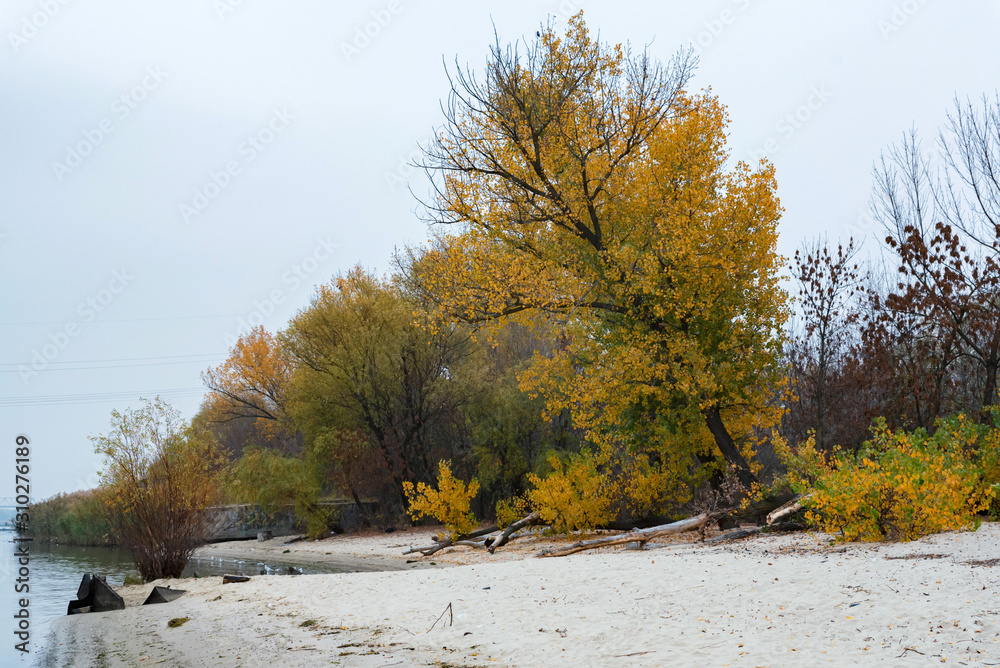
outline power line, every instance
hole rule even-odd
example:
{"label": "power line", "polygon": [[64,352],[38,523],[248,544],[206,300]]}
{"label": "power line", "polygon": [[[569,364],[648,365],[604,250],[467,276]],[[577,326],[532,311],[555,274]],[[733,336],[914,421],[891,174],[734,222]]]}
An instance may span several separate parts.
{"label": "power line", "polygon": [[[97,319],[87,322],[88,325],[93,324],[136,322],[166,321],[175,320],[234,318],[246,317],[249,313],[237,313],[233,314],[204,315],[192,316],[178,316],[143,318],[119,319]],[[0,326],[39,325],[65,325],[73,320],[62,320],[60,321],[30,321],[0,322]]]}
{"label": "power line", "polygon": [[[214,361],[223,361],[221,360],[190,360],[188,361],[156,362],[135,364],[93,366],[77,367],[47,368],[38,370],[37,373],[62,371],[98,370],[105,369],[127,369],[131,368],[168,365],[187,364],[193,363],[200,364],[210,364]],[[0,369],[0,373],[23,373],[23,370],[13,369]]]}
{"label": "power line", "polygon": [[[157,360],[172,359],[192,357],[218,357],[221,353],[207,353],[205,354],[192,354],[165,356],[139,357],[129,358],[114,358],[91,360],[76,360],[60,362],[56,361],[50,362],[50,364],[78,364],[101,363],[125,361],[134,361]],[[17,363],[0,363],[0,366],[9,365],[14,365]]]}
{"label": "power line", "polygon": [[132,400],[142,397],[186,398],[204,394],[207,390],[202,387],[189,387],[144,391],[122,392],[88,393],[57,395],[39,395],[19,397],[0,397],[0,408],[11,407],[22,407],[56,405],[99,403]]}

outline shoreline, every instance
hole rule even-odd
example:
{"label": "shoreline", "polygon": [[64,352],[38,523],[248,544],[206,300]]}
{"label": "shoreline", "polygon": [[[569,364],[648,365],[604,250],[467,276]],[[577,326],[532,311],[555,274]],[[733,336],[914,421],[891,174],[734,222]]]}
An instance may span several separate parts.
{"label": "shoreline", "polygon": [[[375,572],[255,577],[248,583],[223,585],[218,577],[152,583],[122,588],[127,610],[60,618],[53,625],[41,665],[82,666],[186,665],[307,667],[316,665],[369,666],[448,665],[452,666],[701,665],[759,666],[924,664],[931,662],[1000,663],[1000,566],[990,565],[1000,552],[1000,523],[986,523],[976,532],[938,534],[911,543],[830,545],[822,534],[773,535],[711,546],[687,540],[651,544],[643,551],[609,548],[557,558],[533,559],[538,550],[564,541],[534,535],[515,541],[494,554],[457,547],[407,565],[403,546],[423,544],[432,527],[380,535],[334,537],[326,540],[273,546],[286,561],[297,561],[304,556],[360,559],[374,566],[373,556],[397,569]],[[170,604],[135,607],[156,583],[188,591]],[[168,620],[188,616],[185,625],[169,629]],[[99,655],[104,663],[87,662]]]}
{"label": "shoreline", "polygon": [[[193,558],[219,558],[241,560],[250,563],[267,560],[302,565],[322,566],[345,572],[364,572],[402,570],[414,567],[400,554],[404,549],[402,540],[393,541],[393,536],[400,537],[416,534],[418,530],[409,530],[383,534],[368,532],[353,534],[341,534],[317,541],[304,539],[289,543],[295,536],[278,537],[262,542],[254,540],[226,541],[207,545],[195,551]],[[430,533],[425,529],[420,529],[419,534]]]}

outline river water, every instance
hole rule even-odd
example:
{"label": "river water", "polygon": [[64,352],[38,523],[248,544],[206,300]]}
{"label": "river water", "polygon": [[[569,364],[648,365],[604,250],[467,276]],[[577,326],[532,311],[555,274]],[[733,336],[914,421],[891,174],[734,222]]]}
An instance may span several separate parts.
{"label": "river water", "polygon": [[[52,620],[66,614],[68,602],[75,598],[83,573],[105,575],[112,588],[121,585],[126,574],[138,574],[129,554],[119,548],[69,546],[27,543],[29,556],[28,593],[16,593],[21,566],[15,553],[20,544],[14,542],[15,534],[8,530],[0,530],[0,623],[0,666],[31,665],[35,655],[40,653]],[[248,562],[240,560],[219,560],[191,559],[183,577],[219,575],[226,573],[256,575],[263,569],[283,571],[290,566],[298,567],[304,573],[336,572],[314,565],[301,565],[288,562]],[[20,598],[27,598],[30,624],[29,653],[25,655],[14,647],[20,640],[14,635],[18,621],[14,616],[19,611]]]}

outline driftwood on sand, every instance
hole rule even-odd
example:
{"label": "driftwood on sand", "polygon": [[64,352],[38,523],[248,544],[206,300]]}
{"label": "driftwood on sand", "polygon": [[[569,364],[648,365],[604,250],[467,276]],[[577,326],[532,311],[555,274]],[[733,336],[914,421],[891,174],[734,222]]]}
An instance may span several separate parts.
{"label": "driftwood on sand", "polygon": [[705,540],[704,543],[709,544],[733,541],[762,533],[769,533],[799,531],[806,529],[806,525],[796,522],[781,522],[766,527],[756,526],[737,529]]}
{"label": "driftwood on sand", "polygon": [[703,513],[696,516],[668,524],[628,532],[620,535],[582,541],[573,544],[569,546],[549,549],[539,553],[537,557],[553,557],[564,556],[587,550],[634,542],[643,545],[650,540],[668,535],[701,528],[715,517],[715,513]]}
{"label": "driftwood on sand", "polygon": [[809,497],[799,494],[783,505],[768,514],[766,520],[768,526],[773,525],[777,520],[794,513],[803,508],[802,502]]}
{"label": "driftwood on sand", "polygon": [[[547,549],[536,555],[540,557],[551,557],[564,556],[587,550],[624,544],[635,543],[641,549],[648,541],[664,536],[697,529],[703,532],[707,524],[722,517],[729,518],[732,523],[753,518],[758,522],[766,521],[766,525],[739,529],[709,539],[704,542],[715,543],[741,539],[765,531],[793,531],[805,528],[800,522],[778,521],[802,509],[802,503],[808,496],[786,494],[756,501],[736,513],[731,509],[707,512],[675,522],[629,531],[616,535],[581,541],[568,546]],[[495,525],[454,538],[436,537],[434,544],[420,547],[410,547],[403,555],[418,553],[426,557],[448,547],[463,546],[474,548],[487,548],[491,554],[514,538],[517,531],[541,523],[541,516],[535,512],[509,525],[497,536],[490,535],[499,531],[499,527]]]}
{"label": "driftwood on sand", "polygon": [[506,544],[510,539],[512,534],[521,529],[538,523],[540,520],[540,513],[534,512],[519,520],[512,523],[506,528],[499,538],[491,541],[487,539],[489,544],[487,546],[490,553],[493,554],[496,549]]}
{"label": "driftwood on sand", "polygon": [[490,536],[500,530],[499,526],[495,525],[453,538],[438,537],[433,545],[411,548],[402,553],[406,555],[419,552],[422,556],[430,556],[444,548],[456,546],[464,546],[474,548],[487,548],[491,554],[498,548],[506,544],[515,537],[513,534],[521,529],[540,523],[540,516],[536,511],[510,524],[497,536]]}
{"label": "driftwood on sand", "polygon": [[438,540],[432,545],[414,548],[412,547],[402,553],[406,555],[414,553],[419,553],[425,556],[429,556],[445,548],[458,545],[462,545],[472,547],[482,547],[485,541],[486,536],[499,530],[498,525],[494,525],[466,534],[461,535],[454,539],[450,538],[442,540]]}

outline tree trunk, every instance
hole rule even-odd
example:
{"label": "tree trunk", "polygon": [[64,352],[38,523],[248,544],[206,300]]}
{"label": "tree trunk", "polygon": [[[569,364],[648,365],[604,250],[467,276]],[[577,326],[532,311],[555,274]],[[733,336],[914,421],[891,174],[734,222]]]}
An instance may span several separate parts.
{"label": "tree trunk", "polygon": [[986,366],[986,375],[985,384],[982,402],[981,422],[988,425],[992,424],[993,420],[991,409],[992,406],[997,403],[997,388],[998,364],[993,360],[988,360]]}
{"label": "tree trunk", "polygon": [[827,365],[826,334],[821,328],[820,338],[820,344],[816,385],[815,389],[816,399],[816,415],[817,419],[816,432],[816,443],[817,447],[820,451],[824,451],[826,435],[825,428],[825,392]]}
{"label": "tree trunk", "polygon": [[351,485],[351,494],[358,510],[359,516],[364,525],[371,525],[370,518],[355,488]]}
{"label": "tree trunk", "polygon": [[748,491],[758,480],[751,470],[747,462],[737,447],[722,420],[718,406],[714,406],[704,411],[707,425],[711,432],[719,449],[727,461],[735,470],[736,475],[740,483]]}

